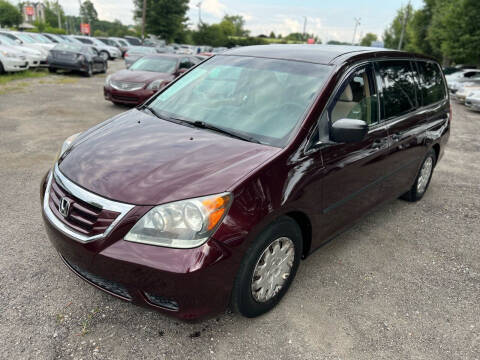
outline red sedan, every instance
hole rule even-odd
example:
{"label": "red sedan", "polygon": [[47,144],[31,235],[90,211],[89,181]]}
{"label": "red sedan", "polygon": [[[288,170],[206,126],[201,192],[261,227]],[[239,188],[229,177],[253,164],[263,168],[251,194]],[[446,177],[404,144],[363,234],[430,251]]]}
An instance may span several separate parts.
{"label": "red sedan", "polygon": [[197,58],[193,56],[166,54],[156,54],[143,57],[138,60],[127,69],[119,71],[107,77],[104,87],[104,99],[117,103],[135,105],[141,104],[155,93],[184,72],[201,61]]}

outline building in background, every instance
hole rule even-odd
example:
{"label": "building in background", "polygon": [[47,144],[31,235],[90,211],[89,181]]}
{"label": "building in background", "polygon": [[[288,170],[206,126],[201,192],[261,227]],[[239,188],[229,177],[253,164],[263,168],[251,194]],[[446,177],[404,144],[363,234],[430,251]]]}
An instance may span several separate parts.
{"label": "building in background", "polygon": [[31,24],[37,21],[44,22],[45,22],[45,7],[43,3],[39,2],[25,2],[23,5],[22,12],[23,18],[25,23]]}

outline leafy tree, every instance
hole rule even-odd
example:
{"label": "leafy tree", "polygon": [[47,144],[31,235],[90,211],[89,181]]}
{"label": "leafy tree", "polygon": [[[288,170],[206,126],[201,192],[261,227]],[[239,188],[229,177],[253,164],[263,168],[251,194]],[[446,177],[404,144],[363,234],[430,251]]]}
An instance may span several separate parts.
{"label": "leafy tree", "polygon": [[[398,10],[397,15],[394,19],[390,26],[386,29],[383,36],[384,42],[386,48],[397,49],[400,41],[402,30],[403,24],[405,20],[407,28],[412,20],[413,7],[409,4],[409,5]],[[401,49],[405,49],[410,43],[410,35],[408,31],[405,31],[404,35]]]}
{"label": "leafy tree", "polygon": [[373,42],[378,40],[378,36],[375,34],[371,33],[367,33],[362,39],[360,43],[361,46],[371,46],[372,42]]}
{"label": "leafy tree", "polygon": [[[186,13],[188,9],[189,0],[147,0],[146,23],[146,32],[157,35],[170,42],[173,41],[177,41],[185,36],[187,18]],[[135,10],[134,16],[137,21],[141,22],[143,5],[143,0],[134,0]]]}
{"label": "leafy tree", "polygon": [[61,25],[64,26],[65,15],[64,11],[62,7],[58,2],[45,0],[43,3],[44,3],[45,9],[45,22],[49,24],[52,27],[58,27],[58,13],[60,13],[60,17]]}
{"label": "leafy tree", "polygon": [[20,10],[9,2],[4,0],[0,0],[0,26],[4,26],[8,27],[20,25],[22,21],[22,16]]}
{"label": "leafy tree", "polygon": [[89,0],[86,0],[81,3],[80,12],[81,17],[83,17],[84,21],[90,23],[94,21],[98,20],[98,14],[95,8],[93,3]]}
{"label": "leafy tree", "polygon": [[200,23],[198,29],[198,31],[194,32],[192,36],[194,43],[198,45],[210,45],[215,47],[224,46],[228,40],[228,35],[225,34],[221,24],[214,24],[210,25],[205,23]]}
{"label": "leafy tree", "polygon": [[225,15],[222,20],[222,22],[230,22],[234,27],[234,33],[231,35],[238,36],[248,36],[250,32],[244,28],[245,26],[245,19],[240,15]]}
{"label": "leafy tree", "polygon": [[329,45],[351,45],[351,43],[338,41],[336,40],[331,40],[326,43]]}
{"label": "leafy tree", "polygon": [[459,0],[455,1],[439,0],[435,6],[431,25],[428,31],[428,36],[431,46],[438,48],[446,59],[450,59],[457,63],[472,63],[477,64],[480,60],[480,8],[477,0]]}
{"label": "leafy tree", "polygon": [[275,34],[272,30],[269,36],[271,38],[276,38]]}

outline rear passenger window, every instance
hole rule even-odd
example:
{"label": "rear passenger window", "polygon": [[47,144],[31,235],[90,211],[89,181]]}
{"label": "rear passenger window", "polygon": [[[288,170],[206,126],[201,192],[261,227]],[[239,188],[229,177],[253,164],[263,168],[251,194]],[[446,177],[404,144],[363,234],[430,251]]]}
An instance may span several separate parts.
{"label": "rear passenger window", "polygon": [[441,71],[438,65],[434,63],[421,61],[417,63],[419,69],[420,85],[423,101],[423,106],[429,105],[435,103],[444,99],[446,95],[445,87],[442,76]]}
{"label": "rear passenger window", "polygon": [[382,118],[387,119],[393,117],[402,115],[416,108],[417,107],[416,94],[416,85],[411,67],[410,62],[406,61],[383,61],[378,63],[378,70],[382,83],[378,85],[382,88]]}

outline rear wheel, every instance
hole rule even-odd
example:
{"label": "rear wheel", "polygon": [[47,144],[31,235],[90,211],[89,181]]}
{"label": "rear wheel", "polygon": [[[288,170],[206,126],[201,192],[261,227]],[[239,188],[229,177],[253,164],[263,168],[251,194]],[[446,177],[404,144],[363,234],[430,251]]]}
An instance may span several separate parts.
{"label": "rear wheel", "polygon": [[50,73],[56,73],[57,71],[57,69],[55,68],[49,67],[48,70]]}
{"label": "rear wheel", "polygon": [[406,201],[415,202],[421,199],[425,194],[430,182],[436,162],[436,155],[434,151],[430,150],[427,154],[423,162],[418,174],[412,187],[409,191],[400,197]]}
{"label": "rear wheel", "polygon": [[245,255],[235,280],[231,303],[233,310],[238,312],[247,317],[256,317],[270,310],[280,301],[287,291],[294,278],[299,265],[302,252],[302,237],[300,228],[294,220],[288,217],[282,217],[266,228],[257,238]]}
{"label": "rear wheel", "polygon": [[101,73],[106,73],[108,68],[107,62],[104,62],[102,69],[100,72]]}
{"label": "rear wheel", "polygon": [[5,73],[4,68],[2,63],[0,61],[0,74],[1,74]]}

